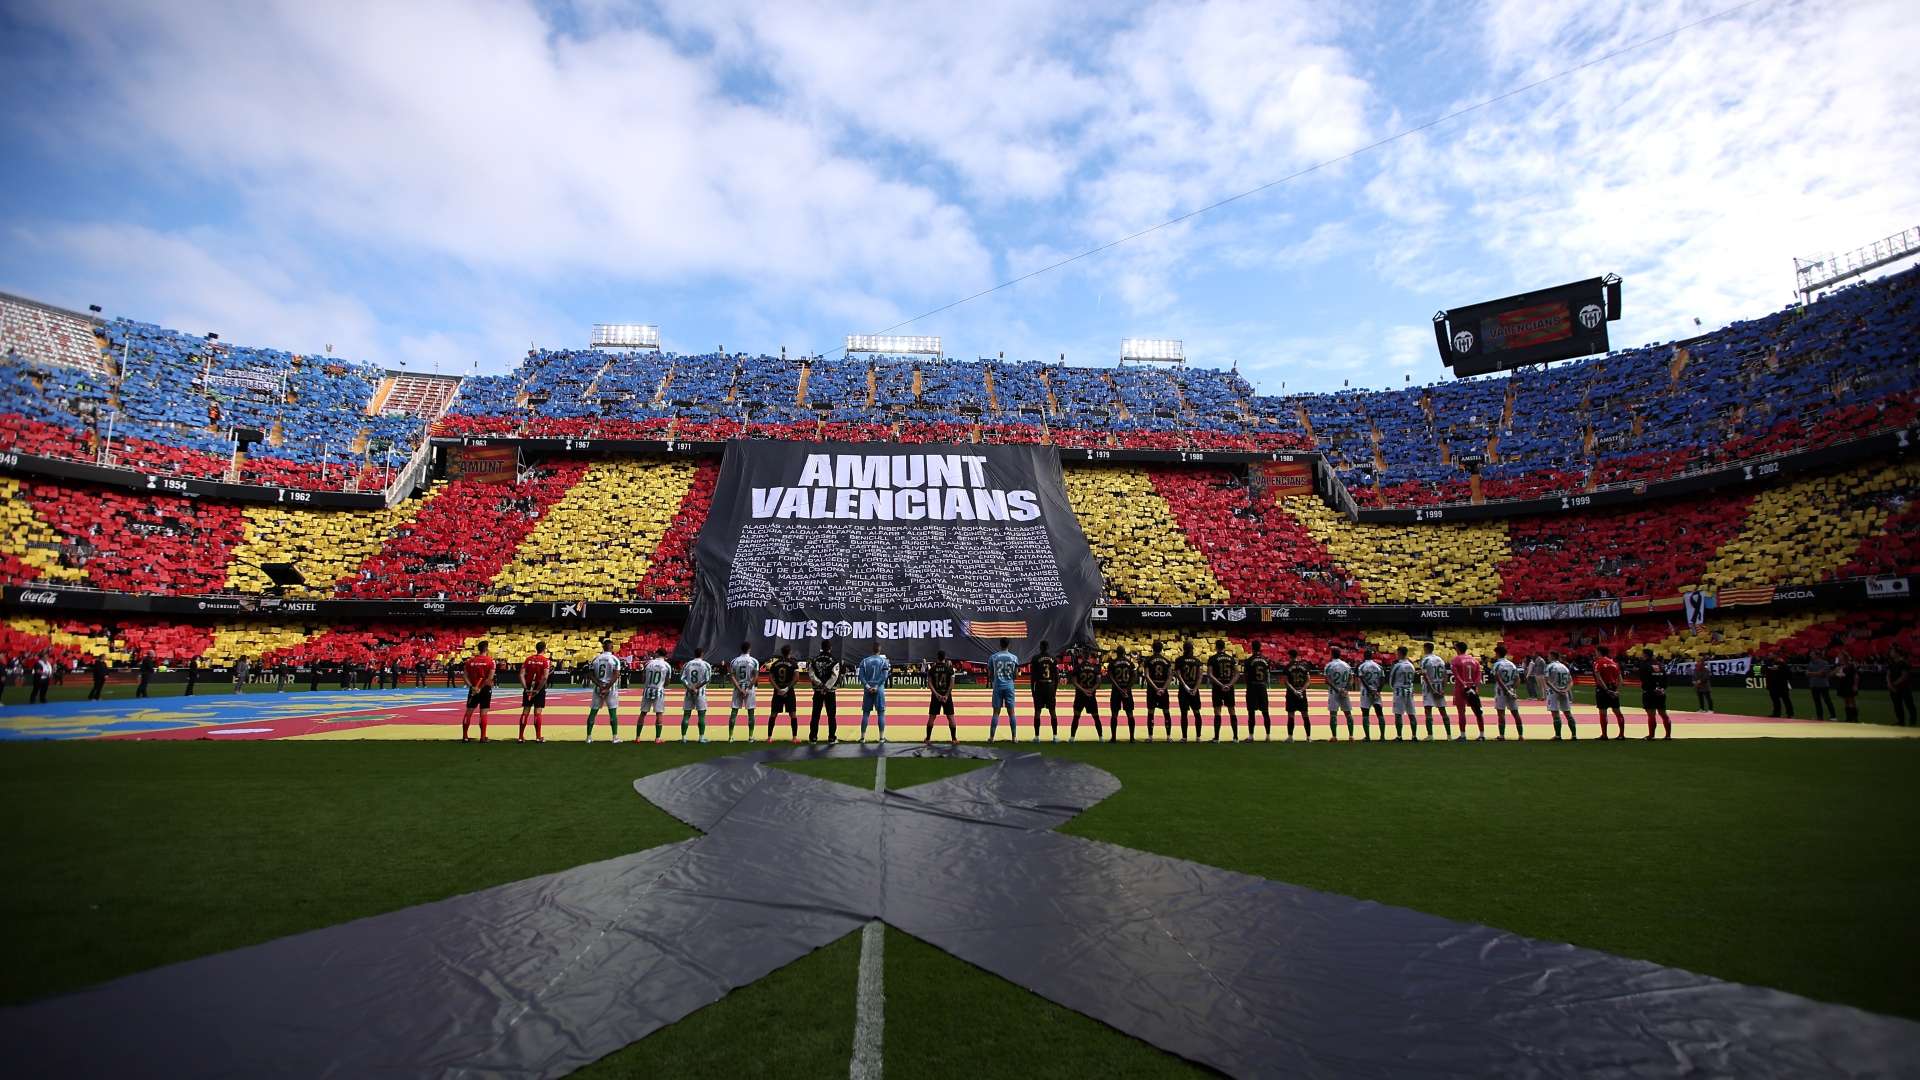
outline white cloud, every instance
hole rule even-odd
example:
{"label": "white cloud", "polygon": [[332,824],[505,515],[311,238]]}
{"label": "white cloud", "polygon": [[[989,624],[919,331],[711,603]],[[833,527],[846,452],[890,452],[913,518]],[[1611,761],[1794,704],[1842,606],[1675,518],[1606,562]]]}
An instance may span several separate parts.
{"label": "white cloud", "polygon": [[174,181],[237,186],[258,220],[313,224],[329,235],[526,274],[591,270],[639,280],[674,280],[711,274],[778,282],[881,281],[895,294],[936,295],[983,281],[989,262],[965,211],[921,185],[883,177],[800,122],[725,97],[710,70],[641,30],[617,30],[587,39],[562,38],[524,1],[311,4],[49,4],[36,17],[75,42],[93,92],[76,103],[73,130],[139,162],[159,162]]}
{"label": "white cloud", "polygon": [[511,364],[532,339],[567,325],[564,319],[512,289],[465,286],[445,294],[432,282],[424,282],[405,299],[460,314],[446,320],[445,329],[394,335],[362,297],[316,284],[328,275],[296,246],[260,246],[256,238],[201,229],[169,232],[125,224],[84,224],[13,229],[12,243],[55,272],[24,291],[76,309],[98,302],[110,316],[123,314],[190,333],[218,332],[225,341],[310,354],[324,353],[375,364],[457,373],[495,370]]}
{"label": "white cloud", "polygon": [[[1369,89],[1333,37],[1340,26],[1306,3],[1170,0],[1120,11],[1098,22],[1077,5],[989,2],[961,6],[915,3],[670,4],[669,22],[711,40],[717,57],[772,81],[782,94],[782,111],[829,126],[849,142],[903,147],[956,173],[971,196],[990,206],[1013,200],[1045,200],[1067,212],[1039,214],[1034,233],[1009,240],[1014,249],[1076,247],[1111,240],[1322,158],[1346,152],[1364,140]],[[1077,271],[1102,276],[1139,314],[1152,315],[1175,303],[1178,270],[1205,238],[1184,227],[1137,240]]]}
{"label": "white cloud", "polygon": [[[1095,9],[1058,0],[983,0],[969,5],[669,0],[659,9],[607,0],[301,4],[36,0],[21,18],[71,46],[34,54],[30,83],[61,105],[27,128],[76,171],[127,178],[122,221],[23,222],[55,299],[102,300],[113,310],[302,349],[330,340],[372,358],[502,369],[528,344],[576,341],[593,305],[662,323],[671,342],[691,348],[820,349],[1310,164],[1707,12],[1704,0],[1649,0],[1610,6],[1563,0],[1486,0],[1478,9],[1384,4],[1357,13],[1298,0],[1151,0]],[[1762,5],[916,324],[960,352],[1107,361],[1123,334],[1184,337],[1203,362],[1239,360],[1264,386],[1387,382],[1435,372],[1425,315],[1435,308],[1611,269],[1629,279],[1623,343],[1669,336],[1777,307],[1791,285],[1790,257],[1849,247],[1910,224],[1920,200],[1920,83],[1900,75],[1920,30],[1895,0],[1861,0],[1837,7]],[[1439,26],[1449,29],[1443,58],[1421,52]]]}
{"label": "white cloud", "polygon": [[[1692,333],[1694,315],[1710,326],[1778,308],[1791,295],[1791,256],[1863,243],[1910,223],[1904,215],[1919,201],[1920,85],[1893,74],[1920,44],[1920,28],[1898,2],[1824,6],[1766,5],[1684,32],[1665,43],[1632,52],[1393,149],[1368,189],[1374,205],[1403,225],[1409,271],[1444,243],[1450,257],[1471,259],[1486,287],[1505,292],[1614,270],[1627,279],[1627,319],[1614,333],[1627,344]],[[1497,0],[1489,5],[1483,52],[1496,78],[1523,80],[1699,17],[1708,9],[1696,4],[1587,5]]]}
{"label": "white cloud", "polygon": [[723,62],[770,79],[786,96],[786,112],[845,133],[847,141],[874,149],[900,145],[922,158],[942,163],[964,179],[972,196],[991,201],[1042,198],[1058,193],[1078,160],[1071,129],[1102,103],[1102,86],[1072,61],[1071,47],[1094,28],[1081,8],[1054,0],[994,0],[965,4],[863,2],[839,5],[807,0],[777,4],[698,1],[665,4],[670,24],[706,36]]}
{"label": "white cloud", "polygon": [[[13,239],[24,248],[72,269],[50,291],[74,304],[98,302],[110,312],[139,311],[143,318],[191,333],[218,332],[228,341],[319,352],[332,343],[342,355],[373,340],[376,320],[361,301],[341,293],[306,291],[301,284],[311,270],[293,249],[267,253],[240,251],[212,233],[166,233],[138,226],[90,224],[46,229],[16,229]],[[111,282],[111,292],[100,292],[100,282]]]}

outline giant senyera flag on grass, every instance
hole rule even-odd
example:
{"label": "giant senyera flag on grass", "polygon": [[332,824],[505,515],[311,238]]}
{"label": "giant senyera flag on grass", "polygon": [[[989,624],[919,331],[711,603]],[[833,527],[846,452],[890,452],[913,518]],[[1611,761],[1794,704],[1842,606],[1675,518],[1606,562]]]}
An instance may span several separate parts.
{"label": "giant senyera flag on grass", "polygon": [[953,659],[983,660],[1006,637],[1023,657],[1047,640],[1054,649],[1090,635],[1089,616],[1100,590],[1100,574],[1065,493],[1059,458],[1049,447],[958,444],[901,445],[734,440],[727,448],[708,517],[696,543],[696,596],[677,654],[688,657],[695,645],[726,656],[746,640],[762,658],[789,644],[798,655],[816,651],[823,640],[844,659],[865,655],[877,640],[894,661],[927,659],[940,649]]}

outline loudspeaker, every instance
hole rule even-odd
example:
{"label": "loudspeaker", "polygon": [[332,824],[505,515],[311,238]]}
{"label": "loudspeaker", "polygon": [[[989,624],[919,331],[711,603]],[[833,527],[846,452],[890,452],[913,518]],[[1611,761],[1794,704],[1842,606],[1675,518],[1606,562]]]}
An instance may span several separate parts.
{"label": "loudspeaker", "polygon": [[305,577],[291,563],[262,563],[259,567],[267,576],[273,585],[277,587],[297,586],[305,584]]}

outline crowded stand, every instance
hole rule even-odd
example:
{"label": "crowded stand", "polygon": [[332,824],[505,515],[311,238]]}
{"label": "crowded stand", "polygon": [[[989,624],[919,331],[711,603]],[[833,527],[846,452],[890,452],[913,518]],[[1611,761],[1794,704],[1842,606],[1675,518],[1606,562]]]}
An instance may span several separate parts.
{"label": "crowded stand", "polygon": [[1579,514],[1515,518],[1508,521],[1509,556],[1502,569],[1501,601],[1571,601],[1604,596],[1678,596],[1703,580],[1709,562],[1722,547],[1732,542],[1745,524],[1751,496],[1728,492],[1703,499],[1674,499]]}
{"label": "crowded stand", "polygon": [[[638,583],[648,575],[653,557],[668,528],[679,514],[697,468],[685,461],[618,459],[593,463],[560,499],[554,502],[514,552],[512,561],[495,575],[485,593],[489,598],[613,600],[631,598]],[[580,558],[582,552],[592,552],[592,558]]]}
{"label": "crowded stand", "polygon": [[[0,296],[0,422],[10,450],[175,475],[296,487],[381,487],[428,434],[711,440],[742,437],[848,441],[1046,443],[1070,449],[1302,449],[1320,452],[1359,506],[1428,506],[1584,492],[1824,446],[1920,421],[1914,270],[1695,338],[1509,374],[1391,390],[1264,396],[1234,372],[1205,368],[895,357],[794,359],[737,353],[532,349],[512,372],[412,388],[395,403],[396,376],[346,361],[221,342],[130,320],[94,321]],[[1679,598],[1920,572],[1920,466],[1904,458],[1569,513],[1391,524],[1355,521],[1319,493],[1269,491],[1259,466],[1065,463],[1065,490],[1102,574],[1101,602],[1114,605],[1492,605],[1627,599],[1646,601],[1620,618],[1448,630],[1479,653],[1502,641],[1517,654],[1650,646],[1665,655],[1798,655],[1840,648],[1871,656],[1920,643],[1905,611],[1753,610],[1731,603],[1697,629],[1679,621]],[[489,601],[688,601],[694,590],[693,546],[714,497],[718,458],[582,457],[529,445],[510,481],[460,476],[376,510],[237,503],[25,476],[0,478],[0,584],[80,587],[142,595]],[[341,623],[11,614],[0,628],[0,654],[224,663],[437,666],[487,636],[510,655],[544,636],[563,657],[591,653],[603,634],[640,653],[672,638],[674,626],[499,625],[432,620]],[[1420,642],[1417,629],[1365,622],[1352,626],[1277,626],[1258,634],[1270,650],[1351,641],[1381,653]],[[1144,647],[1159,631],[1101,628],[1100,643]],[[292,563],[306,582],[276,591],[263,566]],[[1253,634],[1236,625],[1225,636],[1243,654]],[[236,446],[236,427],[262,433],[250,447]]]}
{"label": "crowded stand", "polygon": [[1888,508],[1893,498],[1910,499],[1920,484],[1920,467],[1910,460],[1897,465],[1867,468],[1795,481],[1759,492],[1753,499],[1739,534],[1717,548],[1701,579],[1709,587],[1768,584],[1804,585],[1826,580],[1856,556],[1869,536],[1887,536]]}
{"label": "crowded stand", "polygon": [[[1686,591],[1813,583],[1865,572],[1920,573],[1907,534],[1920,467],[1904,462],[1792,479],[1774,486],[1660,500],[1628,508],[1480,523],[1362,524],[1334,512],[1318,496],[1264,492],[1236,470],[1214,467],[1068,465],[1066,490],[1103,572],[1105,601],[1118,604],[1465,604],[1629,597],[1677,598]],[[532,468],[521,485],[452,480],[390,511],[322,510],[250,506],[9,478],[0,488],[6,532],[0,574],[8,584],[76,585],[151,595],[259,593],[268,587],[261,564],[291,562],[308,578],[286,596],[687,601],[692,591],[691,548],[712,498],[718,462],[617,457],[593,462],[561,460]],[[296,665],[441,662],[482,635],[500,640],[501,627],[437,623],[283,624],[258,620],[212,623],[139,617],[91,620],[16,615],[7,620],[0,651],[81,659],[99,653],[121,663],[149,653],[169,662],[277,658]],[[1448,631],[1478,650],[1503,640],[1518,655],[1610,644],[1653,647],[1665,655],[1764,655],[1839,647],[1877,654],[1891,643],[1917,644],[1911,613],[1725,609],[1695,631],[1678,622],[1677,602],[1661,615]],[[1266,643],[1356,641],[1383,650],[1419,640],[1419,630],[1365,624],[1354,627],[1276,627],[1259,635]],[[1101,642],[1133,641],[1158,632],[1102,628]],[[621,636],[671,634],[671,623],[622,629]],[[1238,649],[1251,639],[1241,625],[1229,634]],[[524,634],[558,636],[557,630],[529,624]],[[599,631],[566,631],[590,643]]]}
{"label": "crowded stand", "polygon": [[567,494],[588,468],[583,462],[565,461],[527,470],[523,481],[510,486],[471,479],[439,482],[425,497],[417,514],[397,528],[380,550],[339,586],[341,595],[360,598],[418,597],[439,599],[479,597],[510,560],[547,511]]}
{"label": "crowded stand", "polygon": [[305,583],[286,587],[285,596],[300,598],[328,598],[335,595],[337,583],[350,578],[419,512],[425,500],[411,499],[390,508],[370,510],[349,509],[322,513],[273,505],[244,507],[245,527],[243,539],[234,549],[228,572],[228,587],[241,593],[262,594],[269,591],[271,581],[261,566],[278,563],[296,566]]}
{"label": "crowded stand", "polygon": [[1105,601],[1120,604],[1147,604],[1224,603],[1230,598],[1203,556],[1181,530],[1165,499],[1158,495],[1148,472],[1140,467],[1078,468],[1065,472],[1066,491],[1094,556],[1099,561],[1106,585]]}
{"label": "crowded stand", "polygon": [[[1257,498],[1255,487],[1242,482],[1229,470],[1158,467],[1148,470],[1154,494],[1163,499],[1181,533],[1203,553],[1214,576],[1233,602],[1277,603],[1325,605],[1363,602],[1365,597],[1343,567],[1300,523],[1274,500]],[[1087,522],[1088,527],[1100,532],[1098,522]]]}
{"label": "crowded stand", "polygon": [[[0,427],[9,437],[9,449],[168,475],[302,488],[357,487],[374,476],[369,467],[377,455],[391,469],[395,456],[403,463],[423,440],[427,416],[401,402],[370,417],[374,399],[390,378],[377,370],[326,356],[299,356],[279,350],[231,344],[126,319],[97,322],[11,298],[0,298],[0,326],[8,327],[0,360]],[[446,381],[434,380],[432,393],[442,402],[450,389]],[[243,444],[235,433],[246,428],[260,433]]]}
{"label": "crowded stand", "polygon": [[[316,487],[361,487],[386,475],[365,468],[410,455],[430,420],[434,434],[719,439],[740,436],[1044,441],[1070,448],[1312,449],[1324,454],[1361,506],[1416,506],[1534,497],[1669,477],[1706,467],[1823,446],[1920,420],[1920,376],[1914,296],[1920,270],[1911,270],[1692,339],[1497,376],[1381,391],[1264,396],[1233,372],[1196,366],[1154,367],[888,357],[799,360],[748,354],[533,349],[510,374],[462,379],[444,415],[397,409],[371,417],[382,373],[342,361],[220,342],[122,318],[100,323],[0,297],[0,412],[20,450],[88,460],[104,459],[142,470],[216,479],[234,469],[249,482]],[[237,457],[229,432],[254,427],[266,437]]]}
{"label": "crowded stand", "polygon": [[[1354,522],[1316,495],[1268,491],[1260,471],[1198,466],[1065,464],[1068,496],[1106,576],[1109,603],[1467,604],[1678,595],[1691,589],[1812,584],[1841,577],[1920,570],[1911,534],[1920,465],[1904,462],[1794,478],[1758,490],[1735,488],[1611,508],[1480,521],[1394,524]],[[435,482],[424,495],[385,509],[326,510],[193,499],[37,479],[7,479],[0,489],[9,535],[0,559],[5,584],[44,580],[163,595],[266,591],[265,563],[291,563],[307,578],[287,596],[470,599],[687,598],[691,584],[690,548],[711,501],[717,461],[638,457],[596,460],[556,458],[526,468],[520,484],[465,478]],[[603,553],[598,569],[582,570],[569,555],[585,547]],[[168,557],[147,558],[157,544]]]}
{"label": "crowded stand", "polygon": [[692,595],[694,576],[693,546],[710,508],[719,470],[717,462],[702,462],[695,468],[677,512],[654,550],[645,574],[635,592],[636,598],[656,600],[688,600]]}
{"label": "crowded stand", "polygon": [[1500,587],[1500,565],[1508,549],[1506,521],[1409,525],[1353,523],[1313,495],[1284,497],[1283,506],[1347,571],[1371,603],[1426,604],[1485,604],[1497,601]]}
{"label": "crowded stand", "polygon": [[1001,360],[989,364],[996,410],[1002,415],[1042,416],[1051,411],[1050,394],[1045,381],[1045,365],[1031,362],[1008,362]]}
{"label": "crowded stand", "polygon": [[[235,504],[164,497],[87,486],[28,481],[20,483],[12,498],[24,501],[33,516],[60,539],[59,560],[66,566],[84,572],[86,585],[103,590],[152,595],[196,595],[223,589],[231,553],[244,534],[244,512]],[[22,538],[9,536],[10,548]]]}
{"label": "crowded stand", "polygon": [[974,415],[986,409],[986,372],[980,365],[944,360],[934,360],[918,363],[920,383],[916,404],[931,411],[951,415]]}

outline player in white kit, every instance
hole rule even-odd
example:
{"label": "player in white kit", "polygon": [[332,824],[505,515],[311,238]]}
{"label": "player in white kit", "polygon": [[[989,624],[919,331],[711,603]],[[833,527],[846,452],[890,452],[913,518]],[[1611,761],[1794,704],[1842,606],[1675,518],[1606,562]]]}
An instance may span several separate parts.
{"label": "player in white kit", "polygon": [[1572,739],[1577,740],[1577,728],[1571,701],[1572,672],[1563,662],[1559,652],[1555,650],[1550,652],[1550,661],[1545,669],[1546,701],[1554,726],[1556,740],[1561,738],[1561,714],[1565,714],[1568,733]]}
{"label": "player in white kit", "polygon": [[666,649],[658,649],[653,657],[645,666],[642,673],[643,696],[640,717],[636,731],[643,732],[645,716],[651,710],[655,719],[655,744],[661,743],[664,719],[664,707],[666,687],[672,676],[672,667],[666,656]]}
{"label": "player in white kit", "polygon": [[735,719],[742,708],[746,709],[748,726],[747,741],[752,742],[756,707],[756,683],[761,663],[750,653],[750,643],[742,642],[742,653],[730,662],[728,672],[733,689],[728,726],[728,741],[732,741]]}
{"label": "player in white kit", "polygon": [[623,664],[612,652],[610,639],[601,639],[602,651],[590,661],[588,667],[590,683],[592,687],[592,700],[586,724],[586,743],[591,743],[594,723],[598,710],[604,706],[607,712],[611,742],[616,744],[620,742],[617,717],[619,680]]}
{"label": "player in white kit", "polygon": [[1389,674],[1394,696],[1396,741],[1401,738],[1403,717],[1406,726],[1413,729],[1413,740],[1418,741],[1418,727],[1414,703],[1414,695],[1418,675],[1414,664],[1408,657],[1407,646],[1399,646],[1396,651],[1397,658]]}
{"label": "player in white kit", "polygon": [[1447,738],[1451,740],[1451,722],[1445,692],[1449,671],[1447,663],[1434,652],[1434,642],[1423,643],[1424,654],[1418,663],[1424,692],[1423,703],[1428,740],[1433,738],[1433,712],[1438,707]]}
{"label": "player in white kit", "polygon": [[1369,739],[1368,718],[1370,711],[1377,718],[1381,740],[1385,740],[1385,723],[1381,691],[1386,679],[1386,672],[1369,651],[1359,665],[1356,672],[1362,695],[1361,728],[1363,737]]}
{"label": "player in white kit", "polygon": [[681,742],[686,741],[688,719],[697,710],[699,723],[699,742],[706,743],[706,717],[707,709],[706,688],[712,677],[713,671],[711,664],[703,658],[704,648],[695,647],[693,658],[682,667],[680,680],[685,689],[681,727]]}
{"label": "player in white kit", "polygon": [[1518,700],[1522,669],[1508,658],[1508,650],[1504,644],[1497,644],[1494,651],[1496,658],[1492,668],[1494,687],[1494,698],[1498,727],[1497,740],[1505,740],[1506,714],[1512,711],[1517,738],[1524,740],[1524,731]]}
{"label": "player in white kit", "polygon": [[1339,646],[1333,646],[1330,651],[1331,659],[1322,671],[1326,683],[1330,737],[1338,739],[1337,717],[1344,713],[1350,742],[1354,736],[1354,725],[1349,696],[1349,689],[1352,681],[1353,669],[1342,658]]}

